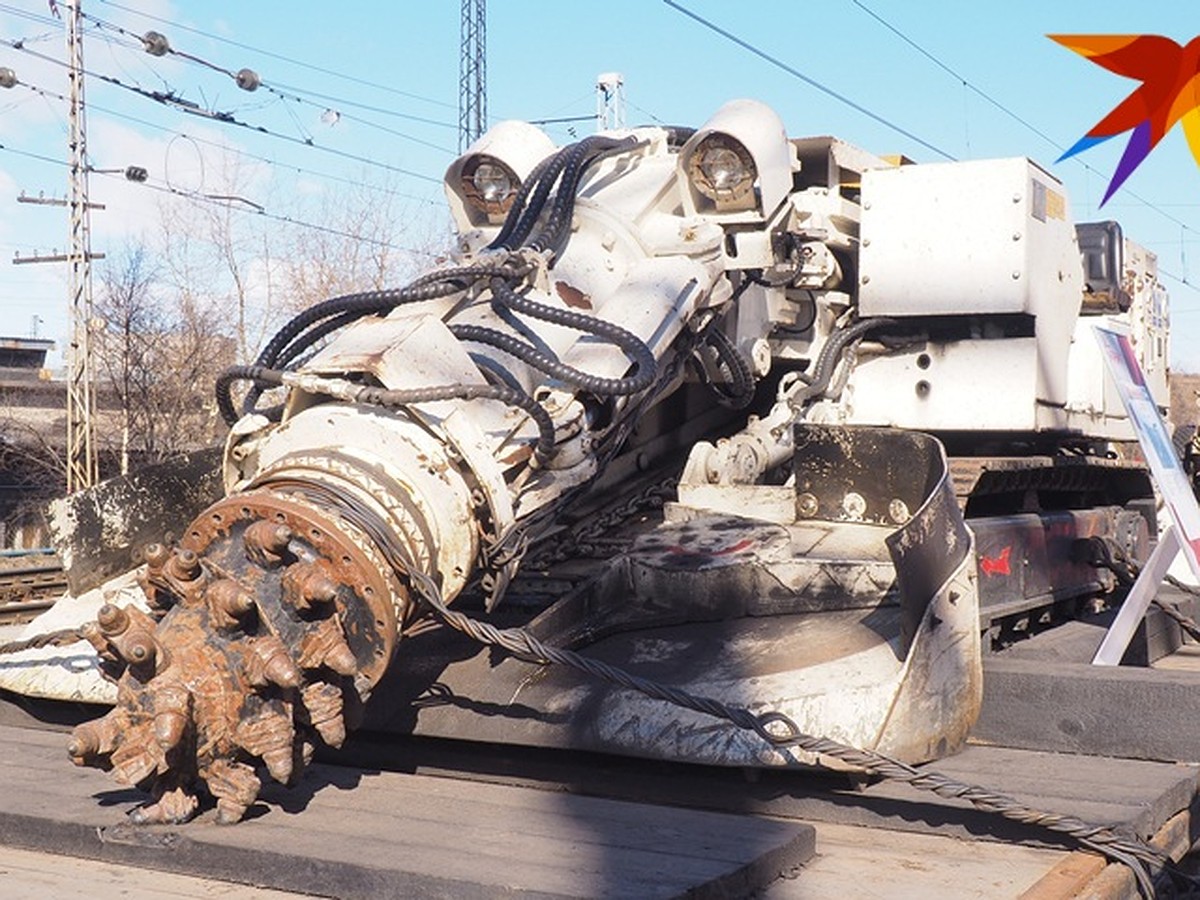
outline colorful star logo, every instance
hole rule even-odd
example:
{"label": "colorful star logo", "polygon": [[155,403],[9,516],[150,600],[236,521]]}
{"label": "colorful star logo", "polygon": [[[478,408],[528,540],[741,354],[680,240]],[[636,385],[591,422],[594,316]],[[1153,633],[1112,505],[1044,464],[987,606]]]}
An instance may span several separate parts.
{"label": "colorful star logo", "polygon": [[1101,207],[1136,169],[1165,135],[1180,121],[1193,155],[1200,165],[1200,37],[1194,38],[1184,47],[1169,38],[1153,35],[1047,35],[1053,40],[1116,74],[1141,81],[1141,85],[1059,158],[1064,160],[1121,133],[1133,131],[1101,203]]}

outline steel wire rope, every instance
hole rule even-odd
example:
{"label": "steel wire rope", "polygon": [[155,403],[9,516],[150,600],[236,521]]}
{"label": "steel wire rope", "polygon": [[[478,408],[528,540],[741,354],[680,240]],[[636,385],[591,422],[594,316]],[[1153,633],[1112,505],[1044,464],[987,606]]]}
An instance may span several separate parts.
{"label": "steel wire rope", "polygon": [[600,660],[542,642],[522,628],[501,628],[448,608],[433,577],[413,566],[403,547],[373,513],[352,498],[343,497],[338,510],[373,539],[390,566],[439,621],[479,643],[500,648],[524,660],[536,663],[563,665],[612,684],[728,722],[761,738],[767,745],[780,752],[798,748],[815,755],[833,758],[882,777],[951,799],[961,799],[986,812],[1073,838],[1081,845],[1129,867],[1144,898],[1157,898],[1156,882],[1166,877],[1186,879],[1195,885],[1196,879],[1175,870],[1168,855],[1133,836],[1121,835],[1110,826],[1085,822],[1077,817],[1037,810],[1006,795],[929,770],[923,770],[873,751],[860,749],[826,738],[806,734],[787,716],[776,711],[758,712],[647,679]]}
{"label": "steel wire rope", "polygon": [[51,646],[55,647],[68,645],[86,640],[78,628],[70,628],[36,634],[28,638],[7,642],[0,645],[0,655],[7,655],[21,652],[31,649],[39,649]]}
{"label": "steel wire rope", "polygon": [[945,798],[965,800],[977,808],[1023,824],[1039,826],[1074,839],[1082,845],[1130,867],[1145,898],[1157,897],[1153,879],[1171,864],[1168,856],[1137,838],[1118,834],[1111,826],[1089,823],[1072,816],[1038,810],[1000,793],[892,759],[888,756],[802,732],[788,716],[777,712],[754,713],[749,709],[646,679],[592,657],[545,644],[521,628],[502,629],[449,608],[442,600],[438,586],[428,575],[408,567],[394,545],[383,550],[399,574],[413,585],[417,594],[445,624],[483,644],[499,647],[523,659],[566,666],[644,695],[723,720],[757,735],[778,752],[798,747],[807,752],[836,759],[889,780],[898,781]]}

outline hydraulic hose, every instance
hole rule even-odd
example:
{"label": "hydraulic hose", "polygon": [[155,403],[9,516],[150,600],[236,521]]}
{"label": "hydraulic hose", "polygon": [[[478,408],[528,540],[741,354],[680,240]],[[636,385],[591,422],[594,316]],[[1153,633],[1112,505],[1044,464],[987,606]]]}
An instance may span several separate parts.
{"label": "hydraulic hose", "polygon": [[845,348],[851,343],[876,328],[896,324],[894,319],[883,317],[878,317],[858,321],[835,332],[826,342],[819,353],[814,369],[812,381],[796,394],[791,400],[790,404],[793,409],[798,409],[805,403],[814,398],[819,397],[828,389],[837,364]]}
{"label": "hydraulic hose", "polygon": [[637,377],[617,379],[591,375],[558,361],[548,354],[525,342],[503,332],[481,326],[469,325],[455,325],[450,327],[451,332],[459,339],[493,346],[517,358],[550,377],[600,396],[632,395],[647,386],[649,382],[642,375],[644,370],[639,369]]}
{"label": "hydraulic hose", "polygon": [[488,246],[489,250],[512,249],[527,237],[537,219],[540,215],[554,183],[566,161],[566,150],[561,150],[538,164],[519,190],[499,233]]}
{"label": "hydraulic hose", "polygon": [[[511,310],[548,322],[570,328],[608,340],[616,345],[628,356],[635,367],[635,374],[624,379],[604,379],[579,373],[588,383],[571,381],[598,394],[632,394],[649,387],[654,381],[657,369],[657,363],[649,347],[637,336],[625,329],[608,321],[572,310],[539,303],[519,294],[501,279],[493,279],[491,285],[493,297],[497,302]],[[599,383],[611,383],[610,387],[602,388]]]}
{"label": "hydraulic hose", "polygon": [[[496,384],[458,384],[399,390],[330,382],[323,386],[324,379],[314,378],[305,381],[305,388],[352,402],[391,408],[398,408],[417,403],[457,399],[491,399],[506,403],[527,412],[538,428],[539,436],[534,452],[537,462],[543,463],[552,457],[555,449],[555,430],[553,421],[547,411],[523,390]],[[254,365],[229,367],[218,377],[216,386],[217,402],[223,416],[234,411],[230,394],[234,383],[247,380],[273,387],[284,386],[286,373],[280,370]]]}
{"label": "hydraulic hose", "polygon": [[568,148],[569,155],[555,199],[549,215],[540,232],[525,245],[536,251],[555,249],[560,245],[564,230],[569,226],[576,199],[576,193],[584,172],[595,162],[609,152],[628,149],[637,142],[632,138],[619,140],[600,136],[592,136]]}
{"label": "hydraulic hose", "polygon": [[713,327],[705,336],[705,346],[712,349],[717,357],[718,364],[724,366],[729,374],[732,383],[728,386],[709,381],[708,386],[722,405],[735,409],[741,409],[747,406],[753,399],[755,391],[755,379],[749,364],[728,335],[718,327]]}

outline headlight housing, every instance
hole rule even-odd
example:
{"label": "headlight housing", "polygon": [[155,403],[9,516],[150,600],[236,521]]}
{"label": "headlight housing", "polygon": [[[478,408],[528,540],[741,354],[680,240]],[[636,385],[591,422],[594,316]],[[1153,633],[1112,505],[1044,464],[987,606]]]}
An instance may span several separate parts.
{"label": "headlight housing", "polygon": [[712,218],[723,223],[748,223],[765,221],[784,203],[793,186],[793,173],[798,166],[795,151],[777,114],[764,104],[751,100],[735,100],[724,105],[688,139],[680,151],[677,174],[682,189],[685,214]]}
{"label": "headlight housing", "polygon": [[[496,124],[451,164],[445,174],[444,187],[456,229],[462,235],[478,230],[488,232],[500,226],[511,209],[523,183],[527,180],[538,163],[557,149],[552,140],[536,126],[519,121],[507,121]],[[486,234],[479,238],[486,243]]]}
{"label": "headlight housing", "polygon": [[462,195],[466,201],[489,217],[507,215],[521,184],[521,180],[511,168],[499,159],[487,154],[475,154],[465,161],[460,174]]}
{"label": "headlight housing", "polygon": [[688,175],[696,189],[716,203],[718,209],[725,210],[746,209],[754,204],[754,184],[757,178],[757,170],[751,153],[738,141],[730,135],[721,133],[711,133],[696,146],[688,161]]}

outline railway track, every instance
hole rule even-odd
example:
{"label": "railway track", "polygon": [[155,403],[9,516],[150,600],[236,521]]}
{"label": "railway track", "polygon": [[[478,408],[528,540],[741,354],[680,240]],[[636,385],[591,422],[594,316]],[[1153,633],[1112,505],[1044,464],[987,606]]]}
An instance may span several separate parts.
{"label": "railway track", "polygon": [[66,575],[60,563],[44,556],[33,562],[20,561],[16,564],[0,569],[0,625],[25,623],[51,606],[67,587]]}

